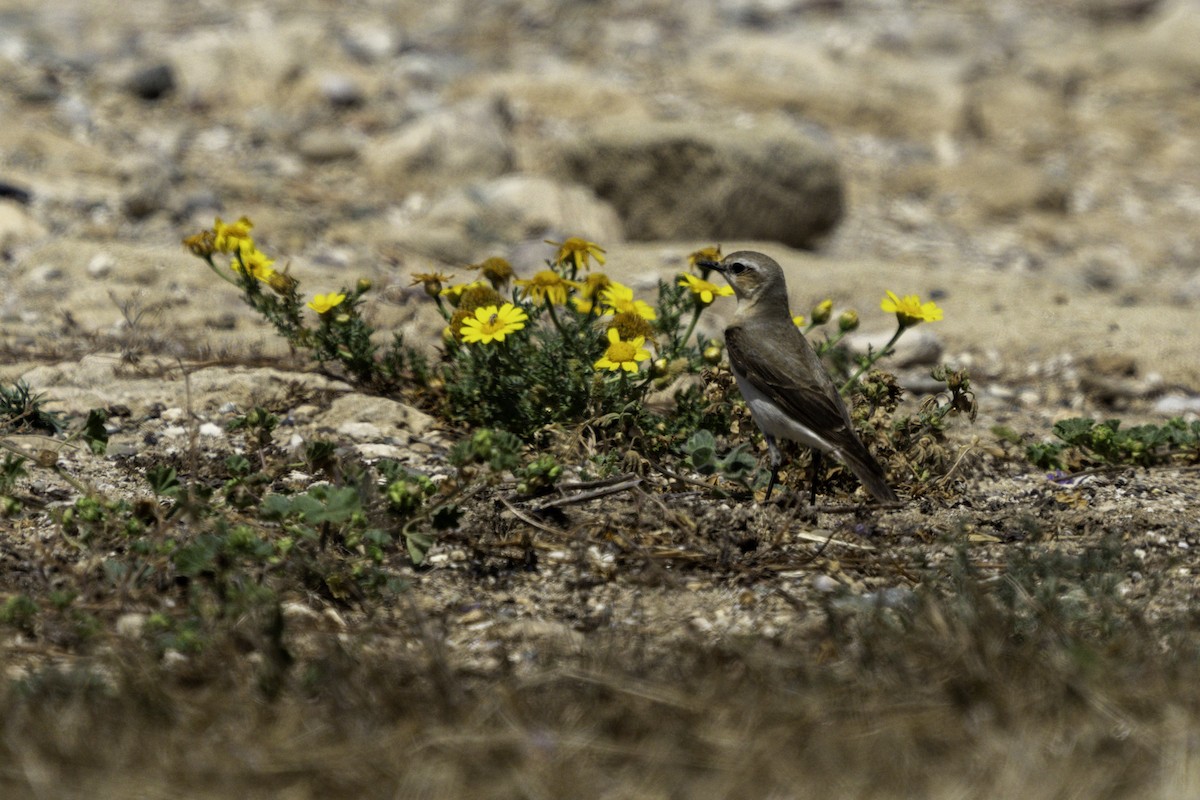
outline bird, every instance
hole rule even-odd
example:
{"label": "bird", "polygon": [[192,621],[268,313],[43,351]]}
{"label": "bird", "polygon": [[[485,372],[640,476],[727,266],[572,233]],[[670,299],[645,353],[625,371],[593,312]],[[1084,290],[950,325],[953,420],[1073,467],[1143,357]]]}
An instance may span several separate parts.
{"label": "bird", "polygon": [[771,474],[764,500],[768,500],[777,481],[782,459],[777,439],[793,440],[814,450],[810,503],[815,503],[816,477],[822,454],[829,454],[848,466],[875,500],[890,503],[899,502],[881,467],[854,431],[846,405],[816,352],[792,320],[785,277],[781,267],[772,257],[755,251],[738,251],[725,256],[721,261],[701,260],[696,264],[722,273],[737,297],[737,308],[731,324],[725,329],[726,348],[732,372],[754,420],[766,439],[771,457]]}

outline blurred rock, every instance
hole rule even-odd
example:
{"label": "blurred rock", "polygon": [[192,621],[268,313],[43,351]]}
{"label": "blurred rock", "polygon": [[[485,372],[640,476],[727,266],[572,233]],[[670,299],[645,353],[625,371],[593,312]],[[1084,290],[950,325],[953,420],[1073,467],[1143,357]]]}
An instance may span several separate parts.
{"label": "blurred rock", "polygon": [[29,190],[15,184],[0,180],[0,199],[6,199],[11,200],[23,205],[28,205],[32,199],[32,194]]}
{"label": "blurred rock", "polygon": [[434,423],[433,418],[421,411],[398,401],[354,393],[350,393],[335,399],[327,410],[317,416],[313,423],[320,429],[327,429],[355,438],[374,440],[387,437],[393,437],[405,442],[422,436],[429,432]]}
{"label": "blurred rock", "polygon": [[1153,413],[1171,417],[1189,414],[1200,415],[1200,396],[1169,394],[1158,399],[1153,405]]}
{"label": "blurred rock", "polygon": [[123,82],[124,88],[128,91],[141,99],[151,101],[160,99],[175,89],[176,83],[174,70],[168,63],[160,63],[135,69]]}
{"label": "blurred rock", "polygon": [[456,105],[430,112],[409,124],[393,135],[372,141],[362,152],[371,179],[392,194],[398,196],[420,189],[501,175],[512,168],[515,156],[510,140],[509,121],[496,102],[486,99],[473,99]]}
{"label": "blurred rock", "polygon": [[22,73],[14,82],[14,89],[18,98],[27,104],[42,104],[54,102],[60,97],[62,90],[61,83],[52,72],[45,70],[37,70],[39,71]]}
{"label": "blurred rock", "polygon": [[508,248],[525,239],[551,239],[574,236],[609,244],[624,240],[622,224],[615,210],[585,187],[562,184],[548,178],[529,175],[510,175],[455,190],[433,204],[428,212],[404,228],[400,235],[401,241],[424,253],[452,262],[465,263],[477,260],[487,248]]}
{"label": "blurred rock", "polygon": [[359,152],[359,142],[350,132],[336,129],[316,129],[304,132],[298,137],[295,147],[300,156],[310,163],[322,163],[339,160],[348,160],[356,158]]}
{"label": "blurred rock", "polygon": [[127,217],[133,220],[140,220],[150,216],[163,209],[167,205],[168,186],[165,180],[153,179],[144,182],[140,182],[121,196],[121,209]]}
{"label": "blurred rock", "polygon": [[46,229],[40,224],[22,207],[10,201],[0,200],[0,251],[9,250],[16,246],[29,243],[46,235]]}
{"label": "blurred rock", "polygon": [[942,173],[942,189],[950,195],[965,195],[971,202],[963,208],[967,215],[984,220],[1008,219],[1034,209],[1061,211],[1066,210],[1068,189],[1044,170],[994,151],[977,151]]}
{"label": "blurred rock", "polygon": [[[894,368],[931,365],[938,363],[941,358],[944,348],[939,336],[924,325],[908,329],[894,346],[895,354],[884,360],[884,366]],[[866,355],[869,347],[872,352],[879,352],[887,343],[895,331],[879,333],[854,333],[842,340],[855,355]]]}
{"label": "blurred rock", "polygon": [[394,33],[386,27],[362,22],[351,24],[339,33],[339,42],[349,56],[363,63],[373,63],[384,59],[394,54],[399,49],[399,43]]}
{"label": "blurred rock", "polygon": [[1161,0],[1072,0],[1065,5],[1096,23],[1124,23],[1140,21],[1159,8]]}
{"label": "blurred rock", "polygon": [[561,150],[555,174],[591,186],[599,196],[615,205],[624,222],[628,237],[639,240],[697,238],[712,241],[739,239],[772,240],[795,247],[812,247],[839,222],[843,213],[843,189],[832,147],[802,133],[786,123],[764,121],[750,127],[666,122],[620,123],[586,135]]}
{"label": "blurred rock", "polygon": [[361,105],[365,99],[365,95],[361,86],[353,79],[341,74],[332,73],[321,76],[318,83],[320,94],[330,105],[341,108],[347,108]]}
{"label": "blurred rock", "polygon": [[87,269],[87,274],[94,279],[103,279],[110,276],[116,263],[114,258],[109,253],[98,253],[88,262]]}

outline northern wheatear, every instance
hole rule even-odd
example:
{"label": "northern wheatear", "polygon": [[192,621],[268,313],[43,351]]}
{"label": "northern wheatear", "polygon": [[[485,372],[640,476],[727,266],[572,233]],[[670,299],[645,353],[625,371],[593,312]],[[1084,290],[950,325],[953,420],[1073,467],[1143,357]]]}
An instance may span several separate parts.
{"label": "northern wheatear", "polygon": [[822,452],[830,454],[850,468],[874,498],[888,503],[899,501],[881,468],[854,431],[845,403],[812,346],[792,321],[784,275],[778,263],[764,253],[741,251],[727,255],[721,262],[706,261],[702,264],[723,274],[736,293],[738,305],[733,321],[724,332],[732,373],[758,427],[762,430],[770,451],[772,470],[766,493],[767,500],[777,480],[781,456],[776,440],[782,436],[813,449],[813,474],[812,497],[815,501],[815,480]]}

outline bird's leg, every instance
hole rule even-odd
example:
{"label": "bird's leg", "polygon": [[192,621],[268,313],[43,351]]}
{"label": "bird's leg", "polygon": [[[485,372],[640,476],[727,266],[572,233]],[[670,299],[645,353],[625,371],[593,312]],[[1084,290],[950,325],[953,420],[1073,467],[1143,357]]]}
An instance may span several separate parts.
{"label": "bird's leg", "polygon": [[811,452],[810,489],[810,505],[816,506],[817,484],[818,476],[821,470],[823,455],[822,451],[814,449]]}
{"label": "bird's leg", "polygon": [[778,473],[782,460],[781,454],[774,437],[768,434],[763,434],[769,448],[772,470],[767,489],[764,498],[764,503],[769,501],[772,491],[777,481]]}

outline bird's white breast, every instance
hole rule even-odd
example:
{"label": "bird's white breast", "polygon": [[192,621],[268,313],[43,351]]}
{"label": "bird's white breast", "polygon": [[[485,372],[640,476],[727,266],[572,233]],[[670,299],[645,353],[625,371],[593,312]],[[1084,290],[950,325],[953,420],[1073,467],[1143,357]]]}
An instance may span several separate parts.
{"label": "bird's white breast", "polygon": [[836,452],[839,448],[787,414],[784,410],[737,371],[733,369],[733,375],[757,425],[764,433],[777,438],[785,438],[828,453]]}

